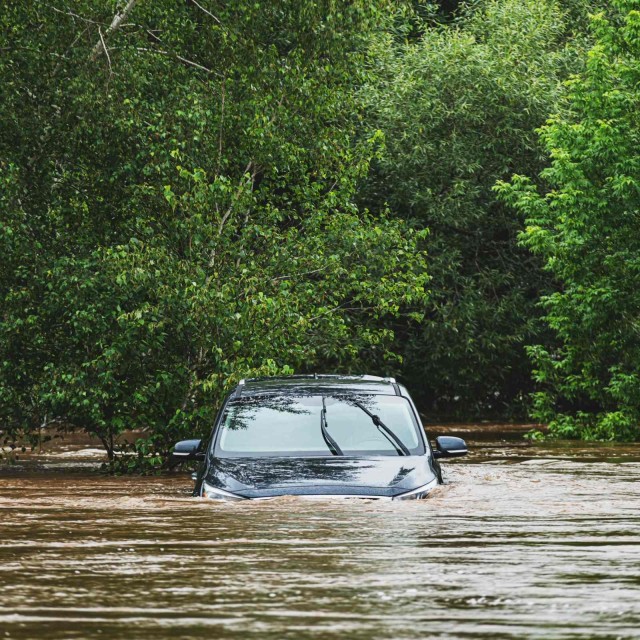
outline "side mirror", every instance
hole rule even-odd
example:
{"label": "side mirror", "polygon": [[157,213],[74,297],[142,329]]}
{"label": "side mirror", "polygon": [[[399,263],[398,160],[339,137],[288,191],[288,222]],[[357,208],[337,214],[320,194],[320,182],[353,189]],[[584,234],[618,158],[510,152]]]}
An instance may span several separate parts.
{"label": "side mirror", "polygon": [[200,460],[204,459],[204,452],[199,451],[203,440],[197,439],[191,439],[178,442],[174,447],[171,458],[171,462],[174,464],[178,464],[190,460]]}
{"label": "side mirror", "polygon": [[441,436],[436,439],[437,450],[433,452],[435,458],[456,457],[462,456],[468,453],[467,445],[463,439],[457,437],[447,436]]}

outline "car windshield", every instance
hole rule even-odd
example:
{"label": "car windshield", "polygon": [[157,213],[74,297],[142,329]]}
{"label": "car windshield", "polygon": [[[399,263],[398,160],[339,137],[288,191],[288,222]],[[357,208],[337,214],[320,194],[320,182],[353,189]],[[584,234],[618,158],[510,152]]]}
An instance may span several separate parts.
{"label": "car windshield", "polygon": [[[350,396],[310,395],[306,396],[267,396],[245,398],[228,403],[215,444],[215,454],[222,457],[247,456],[328,456],[340,454],[349,455],[399,455],[398,446],[372,420],[371,413],[393,432],[412,455],[425,453],[423,441],[419,436],[419,427],[409,402],[401,396],[367,395]],[[326,431],[339,449],[330,446],[323,435],[323,406],[325,407]]]}

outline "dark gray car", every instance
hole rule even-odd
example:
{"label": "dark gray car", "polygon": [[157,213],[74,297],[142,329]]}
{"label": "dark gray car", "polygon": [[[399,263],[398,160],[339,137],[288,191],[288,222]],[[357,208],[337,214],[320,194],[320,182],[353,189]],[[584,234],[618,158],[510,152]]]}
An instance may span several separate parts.
{"label": "dark gray car", "polygon": [[426,497],[443,480],[438,459],[467,454],[465,442],[459,438],[439,437],[434,451],[424,432],[415,406],[405,387],[393,379],[370,376],[311,375],[242,380],[226,399],[208,441],[190,440],[179,442],[175,447],[173,456],[175,463],[195,458],[201,461],[195,480],[194,496],[230,500],[261,499],[284,495],[323,497],[332,496],[393,499],[417,499]]}

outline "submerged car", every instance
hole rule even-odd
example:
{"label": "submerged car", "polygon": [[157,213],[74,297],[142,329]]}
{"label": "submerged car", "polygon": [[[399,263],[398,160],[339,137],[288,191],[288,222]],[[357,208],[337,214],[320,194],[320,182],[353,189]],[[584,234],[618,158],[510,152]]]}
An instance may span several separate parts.
{"label": "submerged car", "polygon": [[312,375],[247,379],[241,381],[226,399],[219,413],[208,441],[186,440],[175,444],[172,461],[201,460],[195,479],[194,496],[227,500],[262,499],[285,495],[320,497],[338,496],[377,499],[417,499],[426,497],[442,480],[439,458],[462,456],[468,452],[465,442],[459,438],[443,436],[436,439],[436,449],[432,447],[424,432],[415,406],[405,387],[393,379],[370,376]]}

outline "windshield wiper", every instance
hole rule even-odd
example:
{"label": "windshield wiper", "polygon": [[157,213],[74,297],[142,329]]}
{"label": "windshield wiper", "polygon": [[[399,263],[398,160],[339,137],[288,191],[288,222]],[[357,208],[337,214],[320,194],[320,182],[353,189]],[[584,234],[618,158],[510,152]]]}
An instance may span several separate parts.
{"label": "windshield wiper", "polygon": [[333,455],[338,455],[342,456],[344,455],[342,451],[336,442],[331,436],[328,431],[327,427],[326,410],[325,398],[322,395],[322,403],[323,407],[321,411],[321,429],[322,435],[328,447]]}
{"label": "windshield wiper", "polygon": [[383,423],[379,416],[372,413],[363,405],[356,401],[352,401],[354,405],[358,407],[368,415],[379,430],[381,430],[394,447],[399,455],[409,456],[412,454],[409,450],[395,433]]}

